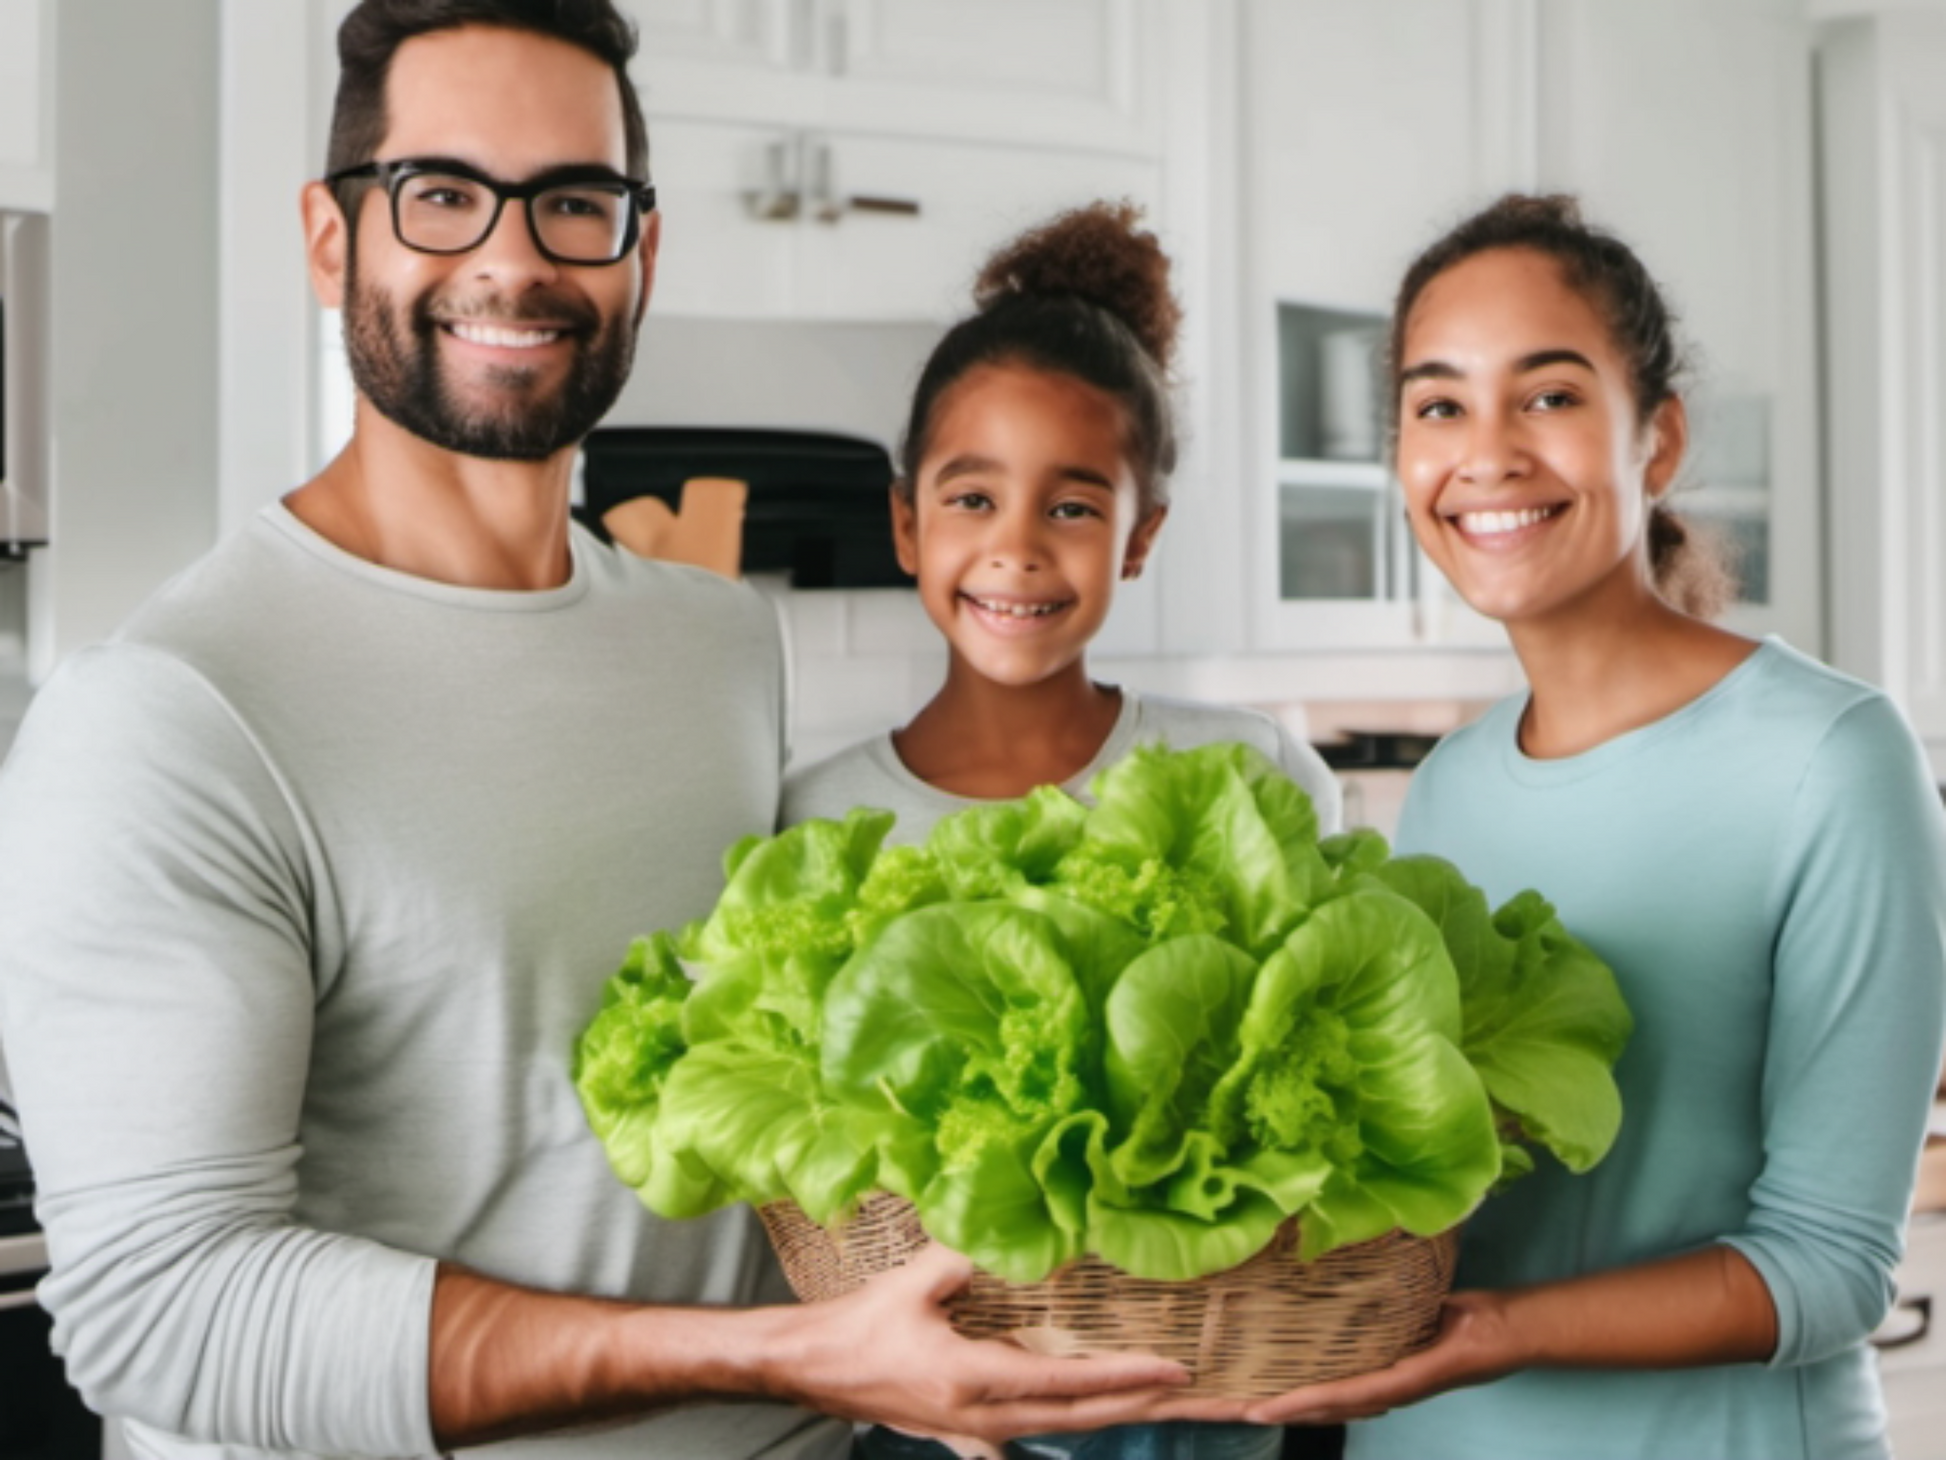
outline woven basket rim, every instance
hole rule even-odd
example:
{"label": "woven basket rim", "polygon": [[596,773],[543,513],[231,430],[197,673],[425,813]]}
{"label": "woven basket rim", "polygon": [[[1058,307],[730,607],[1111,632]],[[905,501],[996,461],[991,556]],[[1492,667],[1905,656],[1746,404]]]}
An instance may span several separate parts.
{"label": "woven basket rim", "polygon": [[[1427,1239],[1398,1231],[1336,1249],[1306,1263],[1296,1258],[1297,1222],[1288,1218],[1265,1248],[1233,1267],[1183,1281],[1136,1278],[1094,1256],[1076,1258],[1035,1283],[1008,1283],[977,1266],[966,1287],[946,1304],[953,1326],[967,1337],[1008,1339],[1041,1353],[1147,1352],[1176,1359],[1196,1377],[1187,1392],[1266,1398],[1306,1383],[1382,1368],[1431,1340],[1451,1281],[1458,1240],[1457,1226]],[[890,1193],[869,1193],[848,1217],[820,1227],[794,1202],[767,1203],[757,1209],[793,1289],[805,1302],[841,1296],[905,1261],[930,1241],[911,1202]]]}

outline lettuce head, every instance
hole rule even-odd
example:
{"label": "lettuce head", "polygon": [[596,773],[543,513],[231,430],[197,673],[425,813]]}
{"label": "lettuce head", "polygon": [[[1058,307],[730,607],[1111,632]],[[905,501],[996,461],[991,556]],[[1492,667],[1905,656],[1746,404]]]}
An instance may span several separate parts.
{"label": "lettuce head", "polygon": [[1606,1154],[1622,1119],[1612,1072],[1632,1027],[1611,973],[1531,890],[1495,910],[1450,862],[1398,857],[1369,829],[1321,840],[1309,798],[1254,749],[1225,743],[1182,752],[1144,746],[1096,778],[1090,807],[1052,788],[944,817],[920,844],[885,846],[893,817],[867,808],[738,843],[725,857],[726,889],[707,918],[636,942],[576,1048],[575,1084],[616,1171],[659,1214],[682,1218],[731,1202],[797,1201],[816,1221],[833,1221],[875,1189],[909,1198],[929,1233],[1007,1280],[1030,1281],[1087,1252],[1147,1278],[1188,1279],[1244,1261],[1294,1216],[1306,1257],[1391,1231],[1442,1232],[1541,1156],[1582,1172]]}

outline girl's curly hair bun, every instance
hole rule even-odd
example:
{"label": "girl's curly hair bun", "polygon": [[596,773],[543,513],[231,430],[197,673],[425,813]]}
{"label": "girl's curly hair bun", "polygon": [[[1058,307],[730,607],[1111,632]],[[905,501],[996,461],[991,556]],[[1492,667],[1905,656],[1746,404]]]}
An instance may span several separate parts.
{"label": "girl's curly hair bun", "polygon": [[1153,232],[1141,226],[1143,212],[1135,203],[1099,201],[1064,213],[1012,240],[989,259],[976,280],[973,300],[983,312],[1011,297],[1072,295],[1091,302],[1120,319],[1161,368],[1168,370],[1174,355],[1183,312],[1169,285],[1170,261]]}

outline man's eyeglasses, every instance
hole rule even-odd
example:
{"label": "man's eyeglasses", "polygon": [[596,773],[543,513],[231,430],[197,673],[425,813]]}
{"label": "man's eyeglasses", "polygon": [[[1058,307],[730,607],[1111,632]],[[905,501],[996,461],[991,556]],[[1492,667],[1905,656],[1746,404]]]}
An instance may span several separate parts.
{"label": "man's eyeglasses", "polygon": [[655,188],[595,165],[558,168],[521,184],[503,182],[465,164],[447,159],[407,159],[363,164],[330,174],[323,180],[334,187],[356,179],[374,178],[388,193],[395,235],[404,246],[428,254],[453,255],[473,250],[491,234],[508,199],[524,203],[531,235],[540,253],[558,264],[605,265],[624,259],[640,240],[641,215],[655,208]]}

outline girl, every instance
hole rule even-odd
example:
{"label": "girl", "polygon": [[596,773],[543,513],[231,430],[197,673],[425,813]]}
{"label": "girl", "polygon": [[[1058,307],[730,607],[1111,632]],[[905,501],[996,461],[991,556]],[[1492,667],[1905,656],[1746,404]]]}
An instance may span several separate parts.
{"label": "girl", "polygon": [[[1063,215],[1000,250],[983,269],[975,289],[977,312],[947,333],[923,370],[908,423],[891,507],[899,562],[917,578],[920,601],[950,647],[946,683],[909,724],[789,776],[784,793],[785,824],[869,804],[896,812],[893,840],[921,842],[939,817],[982,800],[1012,798],[1049,783],[1083,796],[1089,780],[1140,742],[1160,739],[1179,749],[1216,741],[1243,740],[1272,756],[1311,796],[1324,832],[1338,829],[1340,792],[1320,757],[1258,712],[1163,700],[1091,681],[1084,650],[1107,616],[1117,584],[1141,573],[1163,521],[1177,444],[1166,372],[1180,315],[1168,285],[1168,260],[1130,206],[1096,205]],[[1140,1426],[1031,1442],[1034,1454],[1098,1457],[1275,1457],[1278,1431],[1244,1425]],[[871,1456],[946,1455],[944,1448],[879,1429],[864,1436],[859,1453]]]}
{"label": "girl", "polygon": [[1302,1391],[1252,1412],[1261,1419],[1384,1417],[1350,1427],[1349,1454],[1367,1456],[1600,1456],[1843,1460],[1887,1454],[1869,1334],[1885,1310],[1946,1023],[1946,825],[1915,739],[1886,697],[1770,639],[1754,643],[1708,623],[1726,582],[1666,506],[1688,432],[1668,311],[1643,266],[1622,243],[1583,224],[1571,199],[1511,197],[1462,224],[1411,266],[1392,324],[1397,468],[1416,538],[1471,606],[1504,623],[1531,688],[1443,742],[1415,776],[1399,833],[1401,849],[1449,856],[1496,901],[1527,885],[1544,887],[1566,923],[1613,966],[1635,1014],[1637,1031],[1617,1070],[1626,1112],[1618,1145],[1590,1176],[1542,1170],[1486,1204],[1463,1236],[1459,1285],[1436,1345],[1384,1373]]}

